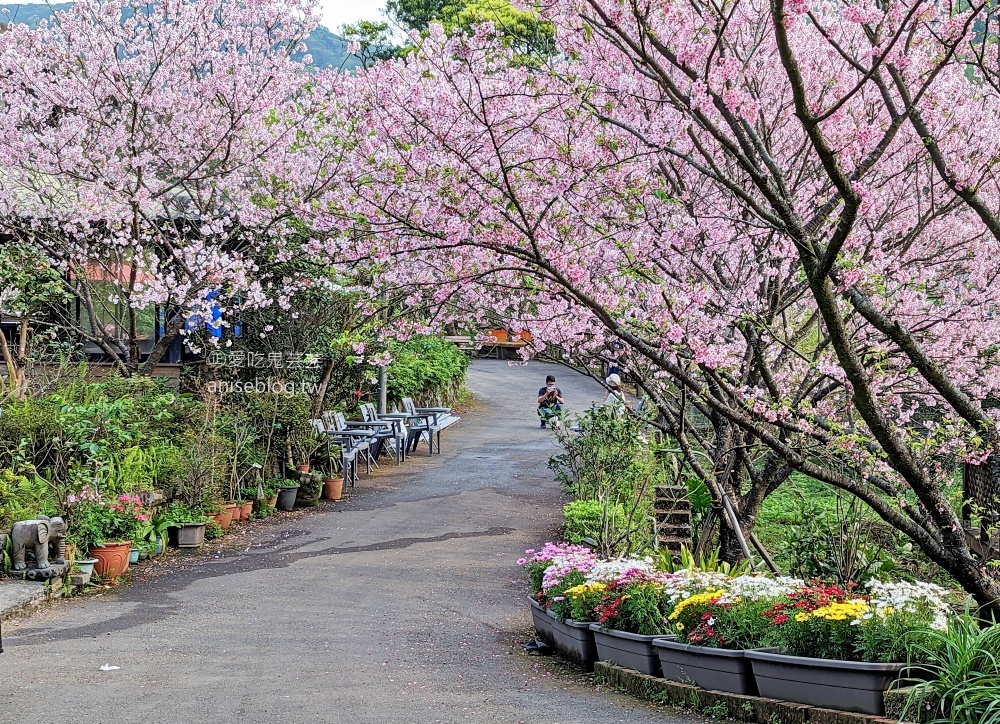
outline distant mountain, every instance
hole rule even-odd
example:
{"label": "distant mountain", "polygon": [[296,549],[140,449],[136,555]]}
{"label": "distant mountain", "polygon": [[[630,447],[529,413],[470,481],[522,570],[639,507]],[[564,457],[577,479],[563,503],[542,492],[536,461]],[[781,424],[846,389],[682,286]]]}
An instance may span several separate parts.
{"label": "distant mountain", "polygon": [[[356,69],[359,65],[358,59],[350,56],[347,50],[347,42],[323,26],[319,26],[307,39],[305,43],[314,65],[318,67],[341,68],[348,70]],[[8,3],[2,5],[10,12],[8,17],[0,16],[0,22],[22,23],[34,28],[41,20],[50,18],[53,12],[70,9],[72,2],[50,4],[38,3]]]}

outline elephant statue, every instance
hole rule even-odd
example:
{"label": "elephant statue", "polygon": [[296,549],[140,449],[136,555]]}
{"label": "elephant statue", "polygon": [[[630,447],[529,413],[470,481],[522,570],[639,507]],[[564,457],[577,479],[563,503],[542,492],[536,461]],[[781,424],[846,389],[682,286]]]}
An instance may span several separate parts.
{"label": "elephant statue", "polygon": [[44,515],[35,520],[15,522],[11,535],[12,544],[11,567],[13,571],[26,571],[26,553],[29,548],[33,550],[36,569],[50,569],[50,554],[55,554],[52,563],[65,564],[65,541],[67,526],[61,517],[49,518]]}

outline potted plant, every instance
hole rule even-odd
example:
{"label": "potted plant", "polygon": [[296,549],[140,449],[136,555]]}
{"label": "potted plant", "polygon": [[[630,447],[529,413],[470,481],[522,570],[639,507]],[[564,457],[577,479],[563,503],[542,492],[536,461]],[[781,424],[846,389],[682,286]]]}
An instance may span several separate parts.
{"label": "potted plant", "polygon": [[231,522],[239,522],[242,518],[242,507],[241,503],[231,502],[224,504],[223,509],[224,513],[228,514]]}
{"label": "potted plant", "polygon": [[94,571],[94,567],[99,561],[95,558],[88,558],[84,559],[76,559],[74,566],[77,572],[84,574],[87,577],[88,581],[90,576]]}
{"label": "potted plant", "polygon": [[300,482],[295,501],[295,507],[299,508],[306,507],[315,507],[318,503],[323,484],[323,474],[318,473],[300,474]]}
{"label": "potted plant", "polygon": [[666,616],[671,609],[670,598],[664,593],[671,574],[636,570],[630,571],[606,585],[601,601],[595,608],[598,620],[589,627],[594,633],[597,652],[601,660],[608,661],[654,676],[660,676],[661,670],[659,655],[653,644],[653,640],[670,635]]}
{"label": "potted plant", "polygon": [[299,483],[288,480],[281,480],[282,484],[278,487],[278,491],[276,501],[276,509],[290,511],[294,509],[297,494],[299,487]]}
{"label": "potted plant", "polygon": [[141,526],[149,521],[149,512],[137,495],[123,494],[117,498],[106,500],[95,490],[85,485],[78,494],[67,496],[70,522],[69,536],[80,549],[88,549],[91,559],[96,559],[93,570],[103,579],[114,580],[128,569],[131,550],[131,541]]}
{"label": "potted plant", "polygon": [[271,478],[267,480],[262,484],[263,492],[263,496],[268,506],[272,508],[276,507],[278,498],[279,489],[288,483],[284,478]]}
{"label": "potted plant", "polygon": [[327,438],[310,427],[297,432],[291,440],[291,447],[294,454],[298,471],[302,473],[309,473],[313,456],[327,443]]}
{"label": "potted plant", "polygon": [[160,510],[149,514],[147,521],[141,525],[137,534],[137,540],[144,541],[149,544],[149,556],[154,557],[160,555],[165,548],[168,536],[170,522]]}
{"label": "potted plant", "polygon": [[191,506],[176,500],[170,504],[164,513],[166,519],[170,521],[169,526],[173,538],[172,543],[176,548],[197,548],[204,544],[205,536],[205,529],[207,522],[207,518],[199,507]]}
{"label": "potted plant", "polygon": [[342,498],[344,483],[344,477],[336,477],[333,472],[324,474],[323,485],[323,492],[322,497],[328,500],[339,500]]}
{"label": "potted plant", "polygon": [[747,575],[734,578],[725,584],[725,589],[715,588],[691,595],[678,601],[667,618],[677,639],[658,639],[653,643],[659,654],[663,678],[677,681],[692,681],[702,688],[745,695],[758,694],[749,659],[744,656],[746,650],[757,649],[766,638],[770,622],[763,615],[780,597],[789,594],[803,584],[800,580]]}
{"label": "potted plant", "polygon": [[923,663],[908,657],[907,645],[932,636],[934,630],[946,629],[948,607],[946,590],[929,583],[884,583],[872,581],[865,595],[837,586],[817,583],[802,587],[764,613],[771,625],[769,639],[780,651],[746,651],[761,696],[817,706],[879,716],[885,715],[884,692],[907,671],[908,666]]}
{"label": "potted plant", "polygon": [[[586,588],[586,575],[598,561],[596,557],[587,547],[547,543],[541,551],[530,549],[525,553],[531,558],[522,558],[517,562],[526,567],[532,589],[532,615],[538,635],[548,642],[564,657],[588,670],[592,669],[597,656],[593,633],[590,629],[590,621],[574,619],[574,615],[585,616],[582,612],[587,603],[595,603],[592,594],[585,603],[583,593]],[[579,595],[575,603],[569,593],[572,589]]]}

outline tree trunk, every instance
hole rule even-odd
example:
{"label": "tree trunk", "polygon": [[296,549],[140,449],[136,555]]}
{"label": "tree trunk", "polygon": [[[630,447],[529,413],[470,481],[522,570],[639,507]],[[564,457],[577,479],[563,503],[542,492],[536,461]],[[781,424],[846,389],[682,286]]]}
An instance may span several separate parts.
{"label": "tree trunk", "polygon": [[328,387],[334,370],[335,361],[331,358],[327,363],[324,369],[317,391],[313,400],[311,411],[311,417],[315,419],[320,416]]}

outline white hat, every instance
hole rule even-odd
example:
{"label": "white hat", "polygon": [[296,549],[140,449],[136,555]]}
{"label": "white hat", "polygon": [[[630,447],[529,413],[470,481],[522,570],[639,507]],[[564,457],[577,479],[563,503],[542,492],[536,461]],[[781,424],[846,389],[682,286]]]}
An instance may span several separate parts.
{"label": "white hat", "polygon": [[606,384],[610,386],[621,386],[622,382],[619,375],[613,373],[606,378]]}

